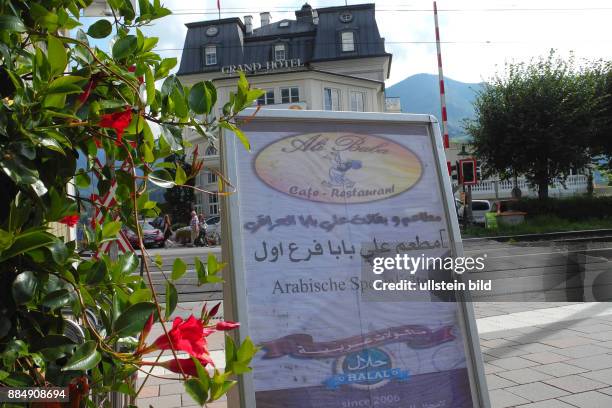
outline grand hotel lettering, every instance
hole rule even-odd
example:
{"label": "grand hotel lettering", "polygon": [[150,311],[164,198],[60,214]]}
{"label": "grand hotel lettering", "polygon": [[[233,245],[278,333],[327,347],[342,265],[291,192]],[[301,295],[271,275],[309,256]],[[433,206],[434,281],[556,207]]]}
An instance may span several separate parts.
{"label": "grand hotel lettering", "polygon": [[283,69],[287,69],[303,67],[304,65],[300,59],[288,59],[290,60],[269,61],[264,64],[257,62],[234,65],[229,65],[221,67],[221,72],[225,74],[233,74],[238,71],[242,71],[246,73],[253,73],[278,70]]}

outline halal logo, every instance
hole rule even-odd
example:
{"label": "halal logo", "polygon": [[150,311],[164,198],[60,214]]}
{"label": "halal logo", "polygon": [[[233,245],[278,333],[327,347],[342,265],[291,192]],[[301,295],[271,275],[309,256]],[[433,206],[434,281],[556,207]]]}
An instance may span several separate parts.
{"label": "halal logo", "polygon": [[342,385],[348,385],[360,389],[368,389],[381,387],[392,380],[404,381],[408,379],[409,375],[408,371],[401,370],[393,367],[393,360],[390,354],[378,348],[368,348],[357,352],[348,354],[338,359],[336,363],[336,374],[326,380],[325,385],[330,389],[336,389]]}

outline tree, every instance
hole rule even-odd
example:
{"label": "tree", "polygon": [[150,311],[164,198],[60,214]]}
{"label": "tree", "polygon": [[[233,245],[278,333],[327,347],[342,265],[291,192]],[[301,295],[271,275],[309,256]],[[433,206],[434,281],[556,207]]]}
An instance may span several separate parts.
{"label": "tree", "polygon": [[[190,219],[190,213],[193,208],[195,198],[194,189],[181,186],[176,186],[165,190],[164,195],[165,202],[162,207],[164,211],[170,215],[173,223],[188,223]],[[192,171],[192,166],[185,161],[186,155],[172,155],[164,159],[168,162],[172,162],[181,166],[186,174],[190,174]],[[195,179],[191,178],[185,183],[190,186],[195,186]],[[176,174],[176,169],[170,172]]]}
{"label": "tree", "polygon": [[[181,137],[186,127],[206,138],[221,128],[233,130],[248,150],[248,141],[236,124],[236,115],[260,96],[262,91],[251,89],[243,74],[220,116],[216,116],[216,90],[211,82],[199,82],[187,88],[170,71],[176,63],[176,58],[161,58],[154,50],[158,38],[147,38],[138,28],[171,13],[157,1],[140,0],[137,14],[129,0],[108,0],[112,21],[101,19],[72,38],[65,33],[80,26],[79,17],[91,0],[22,1],[2,0],[0,10],[0,179],[3,195],[0,208],[0,387],[70,386],[70,406],[92,406],[113,391],[135,398],[140,390],[131,380],[137,371],[144,371],[149,379],[148,366],[159,365],[180,374],[188,393],[201,404],[218,399],[235,383],[234,376],[247,372],[252,357],[257,350],[250,339],[236,345],[230,336],[226,340],[226,363],[224,373],[203,368],[211,363],[204,337],[215,331],[233,329],[238,325],[232,322],[210,323],[219,307],[205,308],[200,315],[167,323],[178,302],[175,284],[184,274],[187,266],[178,259],[166,283],[166,302],[161,304],[151,279],[152,268],[137,221],[142,216],[155,215],[160,209],[149,197],[148,186],[152,183],[163,188],[182,186],[196,175],[194,167],[188,175],[179,164],[173,177],[168,168],[174,166],[163,159],[172,154],[183,154],[188,143]],[[75,243],[49,233],[52,223],[73,225],[79,221],[78,204],[88,200],[103,216],[86,229],[88,248],[98,256],[82,259]],[[143,261],[144,277],[139,274],[139,258],[133,253],[117,256],[107,255],[102,247],[115,240],[123,225],[136,230]],[[222,282],[219,272],[223,266],[212,255],[206,260],[194,259],[199,284]],[[82,196],[70,186],[87,187],[92,171],[99,178],[95,196],[102,197],[113,188],[116,192],[114,201]],[[69,320],[76,321],[85,333],[81,341],[68,335]],[[107,38],[113,34],[111,52],[104,52],[88,41]],[[164,333],[153,341],[147,337],[154,322],[160,322]],[[166,362],[144,358],[170,349],[172,357]],[[161,131],[160,137],[154,137],[150,123],[156,123]],[[77,158],[87,158],[85,168],[79,168]],[[188,358],[178,358],[177,352],[188,353]],[[99,166],[98,157],[106,158]]]}
{"label": "tree", "polygon": [[537,187],[539,199],[548,198],[548,185],[557,180],[563,181],[573,168],[583,168],[590,160],[589,143],[594,127],[593,112],[596,106],[594,83],[583,71],[574,67],[572,60],[566,61],[558,58],[552,50],[550,55],[528,64],[514,64],[508,65],[504,76],[495,76],[475,98],[475,119],[465,124],[466,131],[473,137],[474,151],[490,172],[499,174],[503,179],[522,173],[532,185]]}

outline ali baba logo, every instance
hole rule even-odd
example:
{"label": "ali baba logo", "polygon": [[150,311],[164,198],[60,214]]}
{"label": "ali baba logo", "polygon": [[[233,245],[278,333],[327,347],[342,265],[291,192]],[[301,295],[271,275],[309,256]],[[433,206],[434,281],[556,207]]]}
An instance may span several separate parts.
{"label": "ali baba logo", "polygon": [[393,366],[393,359],[389,353],[379,348],[367,348],[360,351],[348,354],[342,357],[337,360],[335,374],[331,377],[325,380],[325,386],[329,389],[336,389],[342,385],[348,385],[358,389],[369,389],[381,387],[393,380],[403,381],[408,380],[410,376],[408,372]]}
{"label": "ali baba logo", "polygon": [[353,133],[330,132],[305,134],[283,138],[264,147],[255,158],[255,171],[259,178],[271,188],[293,197],[316,202],[345,204],[350,203],[365,203],[390,198],[406,191],[418,183],[422,175],[422,163],[414,152],[396,142],[379,136]]}

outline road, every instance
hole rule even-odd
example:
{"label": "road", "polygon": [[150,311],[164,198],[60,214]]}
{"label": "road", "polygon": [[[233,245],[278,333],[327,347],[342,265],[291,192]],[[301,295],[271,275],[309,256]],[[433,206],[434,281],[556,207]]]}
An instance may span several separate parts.
{"label": "road", "polygon": [[153,262],[150,262],[152,279],[157,293],[163,298],[165,291],[165,280],[164,275],[169,278],[175,259],[179,258],[183,260],[187,266],[187,272],[175,285],[179,293],[179,302],[191,302],[222,299],[222,288],[220,284],[198,286],[194,267],[195,259],[198,256],[205,264],[209,253],[215,254],[219,260],[221,256],[221,249],[219,245],[215,247],[180,247],[153,249],[149,250],[150,261],[153,261],[159,254],[163,261],[162,267],[158,268]]}

